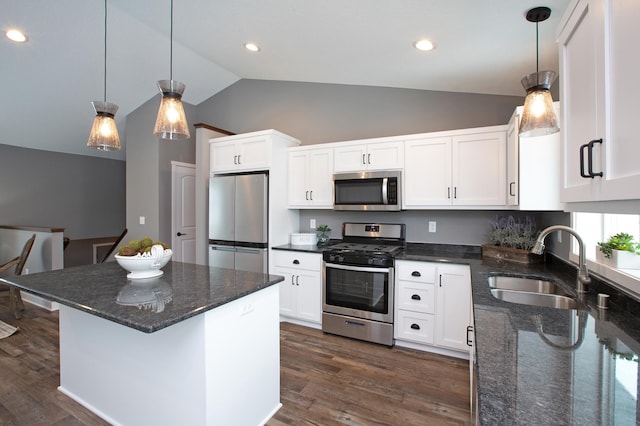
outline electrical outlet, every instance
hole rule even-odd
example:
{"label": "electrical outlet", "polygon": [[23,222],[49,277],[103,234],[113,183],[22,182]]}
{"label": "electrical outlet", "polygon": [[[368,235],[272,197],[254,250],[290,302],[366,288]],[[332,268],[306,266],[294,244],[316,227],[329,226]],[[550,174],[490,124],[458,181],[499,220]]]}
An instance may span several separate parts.
{"label": "electrical outlet", "polygon": [[145,223],[145,216],[140,216],[139,219],[139,223],[140,225],[144,225]]}
{"label": "electrical outlet", "polygon": [[316,229],[316,219],[310,219],[310,229]]}
{"label": "electrical outlet", "polygon": [[428,231],[431,233],[435,233],[436,231],[436,222],[434,221],[429,221],[428,224]]}

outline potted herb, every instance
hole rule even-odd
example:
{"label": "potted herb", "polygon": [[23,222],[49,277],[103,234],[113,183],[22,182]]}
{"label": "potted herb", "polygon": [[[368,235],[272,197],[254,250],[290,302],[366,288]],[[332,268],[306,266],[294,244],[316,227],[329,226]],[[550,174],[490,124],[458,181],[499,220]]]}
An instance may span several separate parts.
{"label": "potted herb", "polygon": [[538,263],[544,261],[544,256],[532,254],[531,250],[535,244],[539,232],[536,226],[535,219],[531,215],[514,217],[510,215],[508,216],[496,216],[490,223],[490,229],[488,235],[488,244],[482,245],[482,256],[487,257],[522,263]]}
{"label": "potted herb", "polygon": [[602,242],[598,242],[598,250],[596,252],[596,259],[597,261],[618,269],[640,269],[640,243],[635,242],[633,236],[627,233],[621,232],[609,237],[608,241]]}
{"label": "potted herb", "polygon": [[327,244],[330,238],[329,233],[331,230],[328,225],[324,224],[321,224],[316,227],[316,231],[318,236],[318,245],[323,245]]}

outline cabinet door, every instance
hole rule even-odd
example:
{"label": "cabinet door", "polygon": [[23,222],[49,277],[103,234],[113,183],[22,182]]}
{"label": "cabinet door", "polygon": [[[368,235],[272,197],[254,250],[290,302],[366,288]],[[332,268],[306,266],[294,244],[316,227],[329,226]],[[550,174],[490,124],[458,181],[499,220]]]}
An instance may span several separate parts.
{"label": "cabinet door", "polygon": [[440,265],[438,269],[438,279],[436,291],[437,295],[437,306],[436,345],[467,352],[468,348],[466,341],[467,337],[467,328],[470,324],[471,312],[471,285],[470,268],[465,265]]}
{"label": "cabinet door", "polygon": [[605,151],[606,161],[604,165],[605,178],[602,182],[600,200],[640,199],[640,145],[637,140],[637,129],[638,109],[637,104],[640,94],[637,80],[640,75],[640,57],[630,51],[631,46],[640,46],[640,32],[637,25],[640,20],[640,2],[627,0],[606,0],[605,5],[605,16],[608,20],[605,25],[605,74],[607,78],[605,88],[608,108],[606,121],[608,128],[604,136],[605,142],[602,147]]}
{"label": "cabinet door", "polygon": [[334,168],[335,172],[343,172],[360,171],[366,169],[366,145],[348,145],[334,148]]}
{"label": "cabinet door", "polygon": [[255,137],[243,139],[238,141],[237,151],[238,157],[238,170],[261,170],[269,168],[270,150],[270,141],[264,137]]}
{"label": "cabinet door", "polygon": [[237,170],[237,158],[236,145],[235,141],[228,141],[226,142],[215,142],[210,144],[210,172],[224,172]]}
{"label": "cabinet door", "polygon": [[309,155],[308,151],[294,151],[289,151],[288,172],[288,204],[289,208],[307,207],[310,203],[309,196],[309,186],[307,182],[307,168]]}
{"label": "cabinet door", "polygon": [[[562,202],[590,201],[597,197],[597,188],[602,178],[582,178],[581,173],[580,151],[582,146],[592,140],[604,137],[604,111],[603,62],[603,9],[600,0],[582,0],[577,3],[559,36],[561,88],[562,133],[564,142],[563,150],[564,166]],[[602,164],[600,160],[602,146],[598,144],[594,146],[592,167],[594,172],[602,171]]]}
{"label": "cabinet door", "polygon": [[306,271],[298,270],[295,277],[297,296],[297,316],[299,319],[317,323],[321,323],[322,302],[321,295],[321,280],[319,272],[311,271]]}
{"label": "cabinet door", "polygon": [[404,204],[407,209],[438,205],[451,205],[452,191],[451,178],[452,174],[451,165],[451,137],[432,138],[408,141],[405,147],[405,164],[403,180]]}
{"label": "cabinet door", "polygon": [[473,134],[453,137],[452,143],[453,163],[453,205],[477,206],[506,205],[506,137],[505,132],[491,132],[489,133]]}
{"label": "cabinet door", "polygon": [[380,170],[401,169],[404,164],[404,143],[396,141],[397,142],[384,142],[367,145],[366,164],[368,170]]}
{"label": "cabinet door", "polygon": [[520,117],[516,112],[512,117],[508,125],[507,134],[507,189],[507,206],[517,206],[519,202],[519,119]]}
{"label": "cabinet door", "polygon": [[331,208],[333,205],[333,149],[315,149],[308,152],[308,158],[307,177],[308,187],[310,191],[309,197],[314,208],[322,208],[320,207]]}
{"label": "cabinet door", "polygon": [[284,281],[279,284],[280,302],[280,314],[285,316],[294,317],[296,316],[296,302],[297,292],[295,284],[295,271],[289,268],[275,267],[275,274],[284,276]]}

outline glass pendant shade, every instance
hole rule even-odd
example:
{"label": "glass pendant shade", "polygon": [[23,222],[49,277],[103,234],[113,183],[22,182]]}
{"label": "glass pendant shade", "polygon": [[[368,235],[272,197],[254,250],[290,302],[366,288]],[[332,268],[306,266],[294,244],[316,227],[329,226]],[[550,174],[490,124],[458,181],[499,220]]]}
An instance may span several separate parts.
{"label": "glass pendant shade", "polygon": [[159,80],[157,85],[162,95],[161,102],[154,129],[154,135],[161,138],[174,140],[181,139],[186,139],[190,137],[190,134],[183,105],[181,99],[185,86],[183,83],[173,80]]}
{"label": "glass pendant shade", "polygon": [[519,136],[528,137],[542,136],[558,132],[559,128],[557,118],[553,106],[553,100],[549,89],[555,78],[555,72],[551,71],[543,71],[526,75],[521,82],[527,92],[519,129]]}
{"label": "glass pendant shade", "polygon": [[104,151],[120,150],[121,146],[118,132],[114,118],[118,108],[116,104],[99,101],[94,101],[92,104],[96,113],[96,116],[93,123],[87,145],[87,147],[93,148]]}

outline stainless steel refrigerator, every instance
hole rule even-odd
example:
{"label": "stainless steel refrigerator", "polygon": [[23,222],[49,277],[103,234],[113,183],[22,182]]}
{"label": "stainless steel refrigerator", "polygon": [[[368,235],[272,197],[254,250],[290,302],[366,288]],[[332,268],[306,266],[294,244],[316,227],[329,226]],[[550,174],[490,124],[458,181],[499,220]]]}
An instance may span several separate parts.
{"label": "stainless steel refrigerator", "polygon": [[268,273],[268,173],[249,173],[245,174],[215,176],[210,179],[209,196],[209,266],[228,268],[264,273]]}

